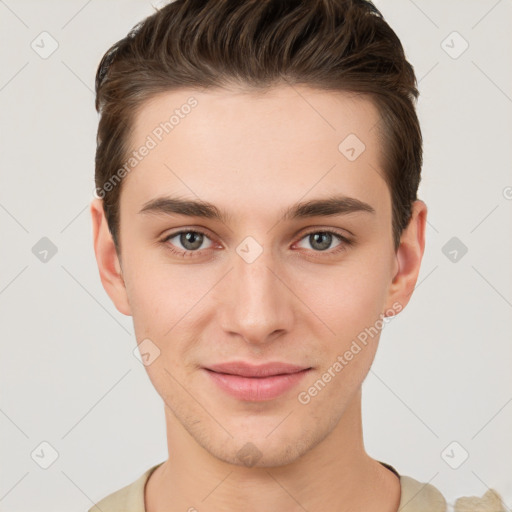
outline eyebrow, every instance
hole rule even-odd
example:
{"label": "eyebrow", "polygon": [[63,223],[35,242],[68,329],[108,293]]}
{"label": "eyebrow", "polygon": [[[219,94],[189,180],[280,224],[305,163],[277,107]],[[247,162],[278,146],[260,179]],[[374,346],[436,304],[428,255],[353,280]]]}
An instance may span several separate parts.
{"label": "eyebrow", "polygon": [[[319,199],[315,199],[295,204],[289,207],[284,211],[283,220],[294,220],[319,216],[326,217],[361,212],[375,213],[375,209],[369,204],[358,199],[341,195]],[[200,200],[193,200],[176,197],[165,196],[153,199],[145,203],[138,214],[179,215],[212,219],[228,224],[232,215],[211,203]]]}

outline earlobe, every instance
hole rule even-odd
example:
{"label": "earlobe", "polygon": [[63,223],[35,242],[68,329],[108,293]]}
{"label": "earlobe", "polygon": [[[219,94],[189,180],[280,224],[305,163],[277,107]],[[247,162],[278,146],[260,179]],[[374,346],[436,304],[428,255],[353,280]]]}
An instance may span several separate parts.
{"label": "earlobe", "polygon": [[118,311],[128,316],[132,315],[131,309],[128,300],[127,291],[122,273],[122,269],[112,236],[109,230],[103,208],[103,200],[94,197],[90,205],[93,233],[93,245],[101,281],[105,290],[113,302]]}
{"label": "earlobe", "polygon": [[412,206],[412,210],[411,217],[407,226],[404,230],[401,237],[400,244],[396,253],[396,262],[397,270],[390,285],[387,308],[391,304],[398,302],[403,309],[409,301],[415,287],[419,273],[425,245],[425,230],[427,211],[427,206],[422,200],[416,200]]}

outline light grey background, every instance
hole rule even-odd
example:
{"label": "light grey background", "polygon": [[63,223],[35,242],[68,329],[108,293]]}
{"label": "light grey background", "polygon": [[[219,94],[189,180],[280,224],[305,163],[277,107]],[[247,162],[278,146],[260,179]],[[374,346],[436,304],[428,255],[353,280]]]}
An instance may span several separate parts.
{"label": "light grey background", "polygon": [[[164,460],[167,456],[163,407],[142,366],[132,353],[136,346],[131,319],[117,312],[101,285],[93,252],[89,204],[92,198],[95,142],[94,75],[102,54],[137,22],[154,11],[149,0],[0,1],[0,64],[1,160],[0,215],[1,234],[0,317],[2,332],[0,423],[1,438],[0,511],[76,511],[88,509],[99,498],[133,481],[152,465]],[[370,456],[394,465],[399,472],[437,486],[452,504],[460,495],[482,495],[490,486],[501,492],[509,511],[512,504],[512,341],[510,333],[512,306],[512,77],[511,0],[378,0],[376,4],[400,37],[417,74],[421,94],[418,106],[424,138],[425,161],[420,196],[429,207],[426,253],[415,293],[408,307],[384,329],[375,363],[364,384],[363,415],[365,443]],[[32,252],[35,245],[46,236],[58,251],[44,263]],[[444,246],[454,236],[469,249],[464,256],[456,246]],[[51,461],[52,448],[40,444],[47,441],[59,456],[47,470],[39,466]],[[45,59],[39,53],[50,50],[53,38],[59,47]],[[470,456],[457,470],[449,466],[458,464],[466,451]]]}

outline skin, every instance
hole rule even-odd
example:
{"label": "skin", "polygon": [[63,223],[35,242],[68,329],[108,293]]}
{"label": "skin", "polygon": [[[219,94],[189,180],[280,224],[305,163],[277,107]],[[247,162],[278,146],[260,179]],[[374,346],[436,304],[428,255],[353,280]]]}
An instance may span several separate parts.
{"label": "skin", "polygon": [[[361,416],[361,386],[375,357],[380,335],[376,335],[307,405],[299,402],[296,395],[312,386],[350,346],[355,337],[397,304],[406,307],[416,283],[423,254],[427,206],[421,201],[414,202],[412,216],[396,253],[392,243],[390,191],[382,178],[381,148],[376,127],[380,115],[370,100],[361,96],[283,85],[262,93],[222,89],[205,91],[183,90],[163,93],[145,103],[136,117],[131,138],[133,148],[138,148],[161,121],[193,95],[199,103],[124,179],[120,203],[121,254],[117,256],[99,198],[91,202],[95,254],[103,286],[120,313],[132,315],[137,343],[149,337],[161,353],[145,370],[164,403],[169,457],[151,476],[145,488],[146,510],[252,511],[285,510],[291,511],[354,510],[397,512],[401,487],[398,478],[364,451]],[[230,397],[213,384],[201,366],[235,360],[255,362],[282,361],[313,368],[298,386],[275,399],[254,403]],[[283,210],[297,202],[329,196],[335,192],[369,203],[376,213],[362,212],[283,221]],[[139,214],[145,202],[166,194],[211,202],[231,215],[229,222],[179,215]],[[180,237],[162,240],[182,228],[207,231],[199,252],[180,242]],[[350,161],[337,149],[341,141],[353,132],[367,147],[355,161]],[[323,252],[306,233],[332,229],[355,241],[348,246],[335,237]],[[264,250],[256,260],[249,264],[235,250],[248,235],[254,238]],[[246,466],[237,453],[249,441],[257,448],[260,457],[253,466]],[[185,258],[171,254],[169,247],[191,253]]]}

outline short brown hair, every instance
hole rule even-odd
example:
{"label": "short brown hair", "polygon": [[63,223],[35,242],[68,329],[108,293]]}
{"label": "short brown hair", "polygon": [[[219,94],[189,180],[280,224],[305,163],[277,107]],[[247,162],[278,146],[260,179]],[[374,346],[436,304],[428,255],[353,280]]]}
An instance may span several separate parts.
{"label": "short brown hair", "polygon": [[96,108],[100,115],[95,163],[95,184],[101,195],[108,225],[119,255],[119,205],[121,185],[107,187],[126,160],[129,149],[129,137],[136,113],[148,99],[162,92],[185,88],[206,88],[235,86],[262,89],[284,84],[299,84],[330,91],[342,91],[366,95],[376,104],[381,118],[377,132],[382,142],[382,168],[392,199],[392,233],[395,249],[399,246],[401,233],[410,220],[412,202],[417,199],[422,163],[422,136],[415,108],[418,92],[414,69],[407,60],[399,39],[375,6],[368,0],[175,0],[133,27],[126,37],[114,44],[103,56],[96,73]]}

